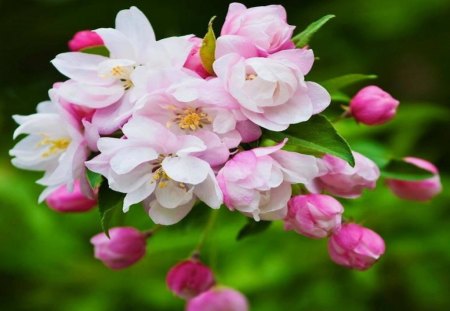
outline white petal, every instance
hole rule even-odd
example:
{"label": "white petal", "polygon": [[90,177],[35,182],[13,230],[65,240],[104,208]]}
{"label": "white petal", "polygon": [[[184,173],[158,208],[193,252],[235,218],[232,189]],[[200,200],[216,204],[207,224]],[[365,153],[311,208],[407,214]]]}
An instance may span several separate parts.
{"label": "white petal", "polygon": [[102,28],[94,31],[102,38],[105,45],[109,51],[111,58],[118,58],[136,60],[136,55],[133,46],[129,39],[121,32],[115,29],[109,28]]}
{"label": "white petal", "polygon": [[157,187],[155,191],[155,195],[160,205],[166,208],[172,209],[185,204],[189,202],[193,198],[193,193],[192,189],[188,190],[179,187],[178,183],[171,181],[169,181],[165,187]]}
{"label": "white petal", "polygon": [[208,163],[195,157],[189,156],[181,156],[179,157],[167,157],[163,160],[162,165],[164,170],[170,178],[176,181],[189,184],[196,185],[200,183],[206,179],[210,170]]}
{"label": "white petal", "polygon": [[155,189],[156,183],[144,183],[143,185],[134,191],[127,193],[124,199],[123,206],[123,211],[126,212],[128,211],[130,206],[137,203],[141,202],[151,195]]}
{"label": "white petal", "polygon": [[199,199],[209,206],[213,208],[219,208],[223,202],[223,196],[217,181],[212,170],[211,169],[205,181],[195,186],[194,193]]}
{"label": "white petal", "polygon": [[57,55],[51,62],[56,68],[59,71],[64,75],[76,81],[96,85],[102,85],[109,84],[113,81],[110,79],[104,79],[98,76],[98,68],[99,64],[103,62],[109,58],[102,56],[78,52],[70,52]]}
{"label": "white petal", "polygon": [[165,208],[160,205],[156,199],[149,203],[150,207],[148,214],[155,224],[170,225],[177,223],[182,219],[189,213],[193,206],[196,200],[193,200],[184,205],[177,207],[179,208],[171,209]]}
{"label": "white petal", "polygon": [[331,99],[330,95],[327,90],[320,85],[314,82],[306,82],[308,89],[308,95],[312,103],[313,107],[313,114],[316,114],[321,112],[327,108],[330,104],[331,103]]}
{"label": "white petal", "polygon": [[84,84],[69,80],[61,85],[58,91],[60,96],[69,102],[73,104],[96,109],[106,107],[118,101],[122,96],[124,92],[124,88],[119,83],[107,86],[96,86]]}
{"label": "white petal", "polygon": [[125,174],[129,172],[135,168],[142,163],[151,161],[157,159],[159,154],[153,149],[146,147],[135,147],[133,148],[126,148],[121,150],[114,155],[111,159],[110,164],[112,169],[118,174]]}

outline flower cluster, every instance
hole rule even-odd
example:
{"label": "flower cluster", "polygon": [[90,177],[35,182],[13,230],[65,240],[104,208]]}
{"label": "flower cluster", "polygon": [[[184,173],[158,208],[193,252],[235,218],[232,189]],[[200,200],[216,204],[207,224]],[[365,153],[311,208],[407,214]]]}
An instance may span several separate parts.
{"label": "flower cluster", "polygon": [[[331,96],[324,87],[306,78],[315,60],[313,50],[293,36],[295,26],[288,25],[285,9],[279,5],[248,8],[238,3],[231,3],[219,37],[215,37],[211,23],[205,38],[188,35],[156,40],[151,24],[136,6],[118,13],[115,27],[81,31],[69,42],[70,52],[58,54],[51,64],[68,79],[54,84],[49,92],[50,100],[40,103],[34,115],[13,117],[19,125],[13,136],[26,135],[10,152],[13,164],[20,168],[45,172],[37,182],[45,187],[39,199],[60,213],[88,211],[95,206],[101,180],[112,191],[122,194],[122,208],[125,213],[135,204],[142,204],[151,220],[157,225],[173,225],[185,218],[193,208],[218,208],[223,205],[257,221],[283,220],[286,228],[311,238],[329,238],[330,257],[338,264],[361,270],[369,268],[384,252],[384,242],[375,232],[353,223],[342,223],[343,206],[334,197],[357,198],[367,189],[374,189],[381,171],[373,161],[359,153],[351,151],[341,137],[331,136],[349,152],[343,154],[326,145],[315,151],[311,147],[296,149],[289,144],[293,134],[285,135],[285,130],[301,123],[307,124],[331,104]],[[190,260],[174,267],[169,273],[167,283],[175,294],[189,300],[187,310],[248,310],[247,300],[234,290],[216,286],[212,272],[197,260]],[[131,227],[119,227],[93,237],[91,241],[95,248],[95,256],[112,269],[122,269],[144,257],[146,240],[151,234],[141,232]],[[344,116],[353,116],[358,122],[369,125],[382,124],[394,117],[399,102],[375,85],[362,90],[351,100]],[[433,174],[428,179],[416,181],[389,179],[388,184],[399,197],[426,201],[441,191],[437,168],[422,159],[407,158],[407,162]],[[100,179],[100,183],[91,182],[92,174]]]}

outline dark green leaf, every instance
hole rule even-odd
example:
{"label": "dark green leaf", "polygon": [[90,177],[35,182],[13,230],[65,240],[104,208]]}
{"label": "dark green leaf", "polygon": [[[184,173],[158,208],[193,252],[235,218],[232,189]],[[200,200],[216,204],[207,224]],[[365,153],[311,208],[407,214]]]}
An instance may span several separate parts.
{"label": "dark green leaf", "polygon": [[199,53],[202,64],[206,71],[211,74],[214,74],[213,65],[215,58],[216,39],[212,25],[214,20],[217,17],[213,16],[209,22],[208,26],[208,30],[202,42]]}
{"label": "dark green leaf", "polygon": [[282,141],[286,137],[289,139],[287,143],[287,149],[306,154],[317,156],[321,156],[325,154],[333,155],[346,161],[352,166],[354,166],[354,159],[350,148],[348,144],[337,132],[333,126],[325,116],[321,115],[313,115],[310,120],[298,124],[292,125],[284,132],[279,132],[265,131],[264,134],[263,139],[269,139],[278,142]]}
{"label": "dark green leaf", "polygon": [[348,86],[364,81],[376,79],[377,77],[376,75],[354,74],[348,74],[346,75],[345,75],[334,78],[321,82],[321,85],[327,89],[332,95],[333,97],[333,94]]}
{"label": "dark green leaf", "polygon": [[335,15],[327,15],[314,22],[307,26],[307,28],[300,33],[293,37],[293,41],[297,48],[302,48],[306,46],[317,31],[331,19],[335,17]]}
{"label": "dark green leaf", "polygon": [[367,138],[361,141],[352,142],[352,149],[362,154],[376,163],[378,167],[383,167],[388,164],[391,158],[389,150],[381,144],[375,141],[369,140]]}
{"label": "dark green leaf", "polygon": [[386,178],[392,179],[412,181],[426,179],[432,177],[433,173],[406,162],[402,160],[396,159],[391,159],[387,165],[381,168],[381,175]]}
{"label": "dark green leaf", "polygon": [[91,187],[92,188],[94,189],[99,187],[103,180],[102,174],[101,176],[100,174],[90,171],[91,170],[86,170],[86,175],[88,180]]}
{"label": "dark green leaf", "polygon": [[97,55],[108,57],[109,57],[110,54],[108,49],[104,46],[93,46],[95,47],[91,47],[85,48],[80,50],[80,52]]}
{"label": "dark green leaf", "polygon": [[246,237],[260,233],[268,229],[272,222],[270,221],[259,221],[257,222],[252,219],[249,218],[247,223],[239,232],[236,238],[238,240],[240,240]]}
{"label": "dark green leaf", "polygon": [[100,214],[100,218],[102,229],[109,238],[109,230],[111,223],[112,217],[116,211],[120,211],[123,203],[124,194],[111,190],[107,182],[103,182],[100,187],[98,197],[98,202]]}

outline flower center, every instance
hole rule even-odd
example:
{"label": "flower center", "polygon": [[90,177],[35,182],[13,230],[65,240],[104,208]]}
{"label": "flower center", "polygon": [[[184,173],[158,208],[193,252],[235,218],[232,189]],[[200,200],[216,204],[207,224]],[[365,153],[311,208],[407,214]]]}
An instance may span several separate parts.
{"label": "flower center", "polygon": [[126,91],[133,87],[133,83],[130,78],[130,76],[134,68],[132,68],[121,66],[116,66],[111,69],[111,75],[116,78],[118,78],[122,83],[122,85]]}
{"label": "flower center", "polygon": [[211,124],[212,121],[208,114],[202,111],[201,108],[194,108],[190,107],[184,109],[180,111],[175,111],[175,117],[172,121],[177,123],[180,129],[190,131],[195,131],[200,128],[207,124]]}
{"label": "flower center", "polygon": [[246,79],[247,81],[251,80],[250,81],[255,79],[257,76],[258,75],[251,73],[253,74],[248,74],[246,75]]}
{"label": "flower center", "polygon": [[41,154],[41,157],[46,158],[53,155],[57,154],[66,150],[69,145],[71,141],[69,138],[50,139],[48,136],[44,135],[43,139],[39,142],[37,146],[40,147],[44,146],[48,146],[47,150]]}
{"label": "flower center", "polygon": [[[151,183],[156,182],[158,183],[158,187],[161,188],[165,188],[168,184],[171,179],[167,174],[162,167],[162,164],[163,160],[167,157],[164,155],[159,155],[157,159],[151,162],[153,166],[152,171],[153,174]],[[186,191],[187,191],[187,186],[183,183],[178,183],[178,187]],[[167,156],[171,156],[170,154]]]}

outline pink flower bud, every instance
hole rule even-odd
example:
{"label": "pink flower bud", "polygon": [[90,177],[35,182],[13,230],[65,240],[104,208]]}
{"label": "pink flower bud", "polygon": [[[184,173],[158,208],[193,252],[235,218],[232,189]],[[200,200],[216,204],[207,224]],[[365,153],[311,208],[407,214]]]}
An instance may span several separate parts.
{"label": "pink flower bud", "polygon": [[312,188],[308,184],[308,189],[312,192],[318,193],[324,190],[335,196],[347,198],[354,198],[359,197],[365,188],[372,189],[376,187],[376,182],[380,175],[379,169],[373,161],[356,152],[352,152],[355,159],[355,166],[351,167],[348,163],[341,159],[330,155],[327,155],[322,158],[324,166],[326,167],[327,173],[315,179]]}
{"label": "pink flower bud", "polygon": [[183,299],[189,299],[194,297],[207,290],[213,286],[215,282],[213,273],[209,268],[200,262],[195,260],[187,260],[179,263],[170,269],[167,275],[166,281],[168,286],[173,293]]}
{"label": "pink flower bud", "polygon": [[247,311],[249,308],[247,300],[241,293],[231,288],[215,287],[203,293],[188,301],[186,311]]}
{"label": "pink flower bud", "polygon": [[193,37],[188,40],[194,44],[190,53],[184,65],[184,67],[190,69],[195,72],[200,76],[203,78],[209,77],[210,75],[205,69],[201,61],[200,55],[199,53],[201,45],[203,40],[197,37]]}
{"label": "pink flower bud", "polygon": [[360,270],[365,270],[371,267],[385,252],[385,244],[382,238],[375,232],[369,229],[353,223],[342,224],[341,229],[334,232],[329,240],[328,247],[329,253],[333,261],[338,264],[350,268]]}
{"label": "pink flower bud", "polygon": [[412,157],[408,157],[403,160],[409,163],[426,170],[431,172],[435,175],[433,177],[423,180],[413,181],[409,181],[390,179],[386,181],[389,188],[399,197],[406,200],[425,201],[432,199],[436,195],[441,192],[442,188],[439,175],[438,169],[431,163],[422,159]]}
{"label": "pink flower bud", "polygon": [[399,101],[395,99],[389,94],[376,86],[367,86],[359,91],[352,99],[350,102],[350,113],[357,121],[367,125],[377,125],[385,123],[390,120],[395,116]]}
{"label": "pink flower bud", "polygon": [[341,217],[344,210],[342,205],[337,200],[330,196],[318,194],[311,194],[307,195],[299,195],[291,198],[288,204],[288,212],[287,216],[284,220],[286,230],[294,230],[298,233],[311,238],[323,238],[329,236],[331,233],[340,228],[341,224]]}
{"label": "pink flower bud", "polygon": [[87,48],[104,45],[103,41],[100,36],[96,33],[90,30],[84,30],[76,33],[73,37],[68,43],[69,49],[72,51],[79,51],[85,48]]}
{"label": "pink flower bud", "polygon": [[131,227],[117,227],[109,230],[110,239],[107,237],[105,233],[100,233],[91,238],[91,242],[94,246],[95,258],[99,259],[108,267],[112,269],[123,269],[133,264],[139,260],[145,255],[146,249],[146,236],[135,228]]}
{"label": "pink flower bud", "polygon": [[84,212],[89,210],[96,206],[97,202],[95,199],[88,198],[82,193],[79,180],[74,183],[73,191],[71,192],[67,189],[66,185],[62,185],[47,197],[46,200],[47,205],[52,209],[59,212],[71,213],[72,212]]}
{"label": "pink flower bud", "polygon": [[249,143],[257,140],[261,137],[262,133],[261,128],[257,125],[249,120],[244,120],[246,121],[240,121],[236,123],[236,129],[240,134],[242,138],[242,142],[245,143]]}

